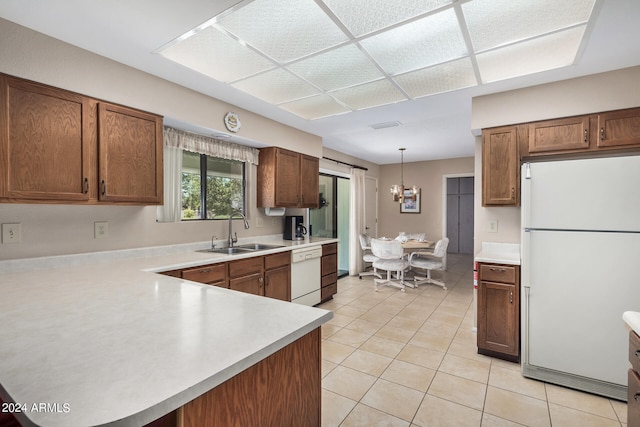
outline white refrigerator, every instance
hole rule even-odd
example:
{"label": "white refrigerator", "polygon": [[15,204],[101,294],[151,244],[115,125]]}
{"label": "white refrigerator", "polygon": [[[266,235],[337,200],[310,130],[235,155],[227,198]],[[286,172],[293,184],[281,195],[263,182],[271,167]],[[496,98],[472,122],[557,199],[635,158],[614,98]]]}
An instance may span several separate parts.
{"label": "white refrigerator", "polygon": [[521,248],[522,324],[522,371],[525,376],[622,400],[627,400],[628,335],[621,317],[624,311],[640,311],[640,156],[615,157],[526,163],[522,166],[522,243]]}

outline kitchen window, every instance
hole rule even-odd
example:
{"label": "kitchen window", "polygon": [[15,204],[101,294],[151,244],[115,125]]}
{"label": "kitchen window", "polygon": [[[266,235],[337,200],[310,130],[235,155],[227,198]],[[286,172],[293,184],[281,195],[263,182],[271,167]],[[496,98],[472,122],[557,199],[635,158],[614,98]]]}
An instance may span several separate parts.
{"label": "kitchen window", "polygon": [[181,220],[226,219],[233,210],[240,210],[245,211],[245,163],[241,161],[224,159],[204,154],[200,154],[187,151],[183,151],[182,166],[182,187]]}

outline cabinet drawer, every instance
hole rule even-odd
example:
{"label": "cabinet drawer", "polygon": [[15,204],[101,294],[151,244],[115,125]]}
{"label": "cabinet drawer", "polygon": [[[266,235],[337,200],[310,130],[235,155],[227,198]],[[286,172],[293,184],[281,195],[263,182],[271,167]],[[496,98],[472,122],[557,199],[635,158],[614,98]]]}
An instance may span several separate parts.
{"label": "cabinet drawer", "polygon": [[628,400],[627,404],[628,416],[628,426],[636,426],[640,425],[640,378],[637,373],[630,369],[628,371]]}
{"label": "cabinet drawer", "polygon": [[515,284],[517,279],[517,268],[513,266],[502,265],[496,264],[480,264],[480,280],[485,281],[505,283],[510,283]]}
{"label": "cabinet drawer", "polygon": [[226,266],[223,262],[219,264],[213,264],[185,270],[182,273],[182,278],[201,283],[205,283],[224,282],[226,279]]}
{"label": "cabinet drawer", "polygon": [[321,287],[325,287],[335,283],[337,283],[337,273],[333,273],[326,275],[322,276],[321,281]]}
{"label": "cabinet drawer", "polygon": [[287,252],[283,252],[264,256],[264,266],[265,270],[273,269],[279,267],[289,265],[291,261],[291,254],[288,250]]}
{"label": "cabinet drawer", "polygon": [[337,254],[337,243],[333,243],[329,244],[326,244],[322,246],[322,255]]}
{"label": "cabinet drawer", "polygon": [[229,268],[229,277],[232,278],[249,275],[257,273],[262,273],[264,266],[264,257],[262,256],[228,262]]}
{"label": "cabinet drawer", "polygon": [[330,298],[335,294],[337,293],[337,283],[334,283],[334,284],[327,286],[321,288],[321,301],[324,301]]}
{"label": "cabinet drawer", "polygon": [[338,271],[338,258],[334,255],[328,255],[322,257],[322,263],[320,269],[322,277],[328,274],[335,273]]}
{"label": "cabinet drawer", "polygon": [[633,331],[629,331],[629,361],[636,372],[640,373],[640,337]]}

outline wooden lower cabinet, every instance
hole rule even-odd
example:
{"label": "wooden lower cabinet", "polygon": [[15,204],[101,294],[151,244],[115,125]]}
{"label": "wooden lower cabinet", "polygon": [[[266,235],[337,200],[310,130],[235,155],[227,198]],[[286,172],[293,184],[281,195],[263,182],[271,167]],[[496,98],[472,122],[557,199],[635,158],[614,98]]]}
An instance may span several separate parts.
{"label": "wooden lower cabinet", "polygon": [[229,288],[235,290],[258,295],[264,295],[264,257],[260,256],[228,262],[228,266]]}
{"label": "wooden lower cabinet", "polygon": [[264,274],[264,296],[285,301],[291,301],[291,253],[288,251],[275,254],[265,255],[264,260],[265,271]]}
{"label": "wooden lower cabinet", "polygon": [[330,243],[322,246],[321,271],[321,301],[323,302],[332,298],[333,295],[337,293],[337,243]]}
{"label": "wooden lower cabinet", "polygon": [[275,426],[321,426],[321,377],[320,354],[320,329],[318,328],[277,352],[182,407],[180,420],[182,427]]}
{"label": "wooden lower cabinet", "polygon": [[513,361],[518,363],[520,352],[520,307],[519,284],[519,266],[508,265],[479,263],[478,268],[477,319],[477,339],[478,353]]}
{"label": "wooden lower cabinet", "polygon": [[[184,278],[184,279],[216,286],[227,287],[226,266],[223,262],[222,264],[215,264],[183,270],[180,277]],[[174,275],[173,273],[168,275]]]}
{"label": "wooden lower cabinet", "polygon": [[174,270],[163,272],[161,274],[216,286],[228,288],[239,291],[291,302],[291,253],[287,251],[278,253],[207,265],[181,270]]}

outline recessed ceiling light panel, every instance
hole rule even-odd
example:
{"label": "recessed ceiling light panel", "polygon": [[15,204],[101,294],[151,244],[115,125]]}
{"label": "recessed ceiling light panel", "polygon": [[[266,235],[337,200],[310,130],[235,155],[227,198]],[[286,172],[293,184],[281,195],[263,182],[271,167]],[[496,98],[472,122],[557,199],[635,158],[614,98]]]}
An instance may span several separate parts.
{"label": "recessed ceiling light panel", "polygon": [[393,0],[322,0],[355,36],[362,36],[370,33],[432,11],[447,4],[451,4],[453,0],[405,0],[401,1]]}
{"label": "recessed ceiling light panel", "polygon": [[212,27],[208,27],[162,50],[161,55],[171,60],[222,82],[230,82],[274,67],[273,63],[235,40]]}
{"label": "recessed ceiling light panel", "polygon": [[357,86],[332,92],[331,95],[350,107],[355,110],[364,109],[377,106],[389,104],[408,99],[392,84],[386,80],[381,80]]}
{"label": "recessed ceiling light panel", "polygon": [[289,68],[294,72],[305,79],[327,91],[338,89],[380,79],[384,76],[380,71],[358,47],[354,45],[347,45],[307,59],[292,64]]}
{"label": "recessed ceiling light panel", "polygon": [[346,36],[313,0],[297,0],[293,2],[289,0],[256,0],[230,14],[222,16],[217,23],[238,37],[277,61],[283,63],[309,55],[348,40]]}
{"label": "recessed ceiling light panel", "polygon": [[477,83],[473,67],[469,57],[458,60],[397,76],[393,78],[403,89],[407,93],[413,98],[417,98],[429,95],[475,86]]}
{"label": "recessed ceiling light panel", "polygon": [[318,93],[318,90],[286,71],[281,69],[277,69],[231,84],[236,88],[256,97],[273,104],[278,104],[289,101],[306,97]]}
{"label": "recessed ceiling light panel", "polygon": [[311,120],[340,114],[352,111],[351,110],[338,103],[331,97],[324,94],[314,96],[282,104],[279,106],[283,109],[306,119]]}
{"label": "recessed ceiling light panel", "polygon": [[586,23],[589,19],[596,0],[501,0],[481,1],[477,0],[462,4],[465,19],[475,51],[480,51],[515,42],[577,25]]}
{"label": "recessed ceiling light panel", "polygon": [[445,11],[410,23],[362,40],[360,43],[389,74],[397,74],[422,68],[468,55],[464,39],[453,8]]}
{"label": "recessed ceiling light panel", "polygon": [[571,65],[574,61],[584,33],[585,27],[583,26],[546,36],[480,54],[476,57],[482,80],[486,83],[493,82],[554,69]]}

